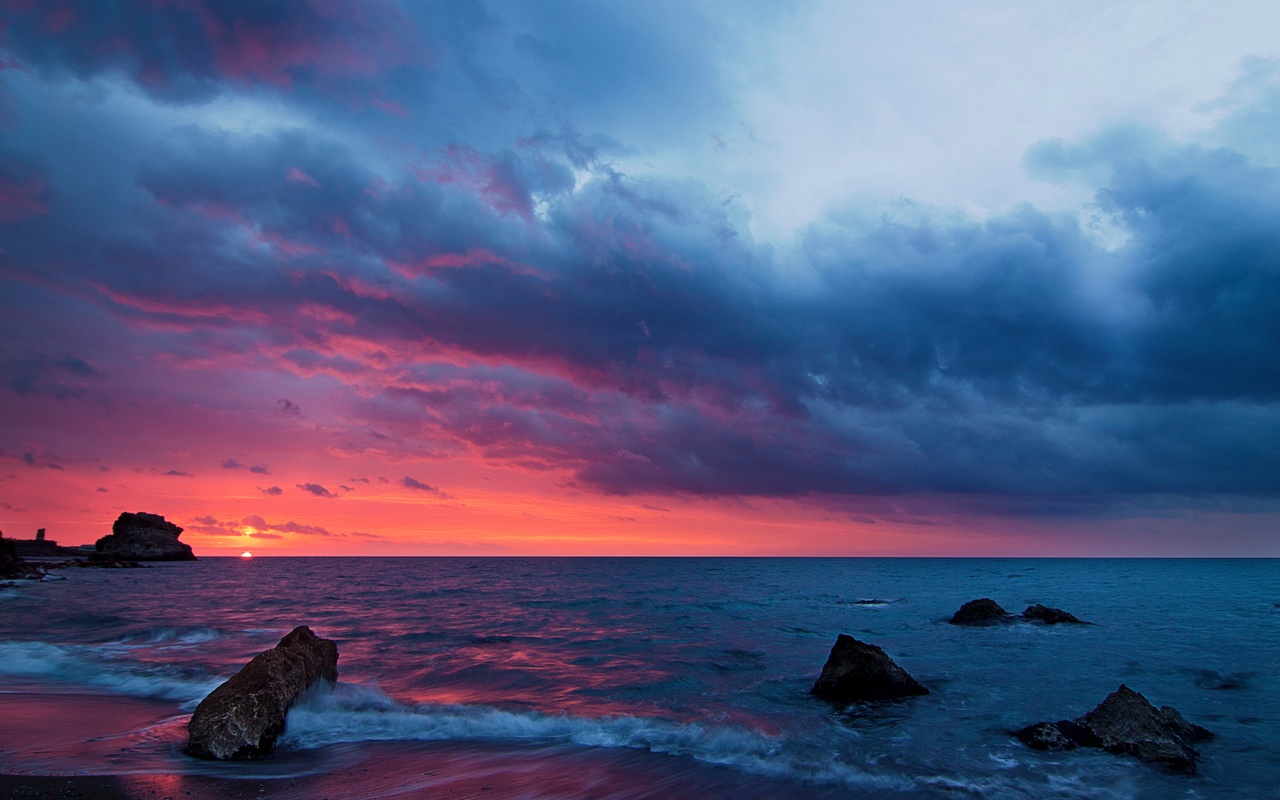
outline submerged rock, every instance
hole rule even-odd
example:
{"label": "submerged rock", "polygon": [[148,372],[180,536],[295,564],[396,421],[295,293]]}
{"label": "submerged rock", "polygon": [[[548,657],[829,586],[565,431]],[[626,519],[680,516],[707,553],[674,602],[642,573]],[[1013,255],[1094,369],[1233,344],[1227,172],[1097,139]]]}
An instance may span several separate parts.
{"label": "submerged rock", "polygon": [[992,625],[1009,621],[1012,615],[990,598],[981,598],[967,602],[961,606],[949,621],[953,625],[981,626]]}
{"label": "submerged rock", "polygon": [[1064,750],[1073,749],[1078,745],[1075,741],[1065,735],[1060,727],[1061,723],[1041,722],[1016,731],[1015,735],[1026,744],[1034,749],[1049,750]]}
{"label": "submerged rock", "polygon": [[338,653],[334,641],[317,637],[307,626],[299,626],[283,638],[276,647],[256,656],[234,676],[215,689],[198,705],[188,725],[189,737],[186,752],[196,757],[221,760],[261,757],[270,753],[279,735],[284,731],[286,714],[297,698],[318,680],[336,682]]}
{"label": "submerged rock", "polygon": [[819,678],[811,689],[811,693],[824,699],[837,702],[849,702],[891,699],[903,697],[925,695],[930,693],[877,646],[862,642],[846,634],[839,634]]}
{"label": "submerged rock", "polygon": [[186,560],[196,560],[190,546],[177,540],[183,529],[169,522],[162,516],[143,512],[133,513],[124,512],[114,523],[111,534],[97,540],[93,557],[100,560],[165,561]]}
{"label": "submerged rock", "polygon": [[1213,738],[1211,731],[1188,722],[1179,712],[1168,706],[1157,709],[1142,695],[1123,684],[1088,714],[1074,720],[1037,723],[1015,732],[1016,736],[1028,746],[1038,749],[1070,749],[1077,746],[1100,748],[1108,752],[1133,756],[1146,762],[1160,764],[1175,770],[1194,773],[1199,754],[1192,744]]}
{"label": "submerged rock", "polygon": [[1061,609],[1045,606],[1041,604],[1035,604],[1028,607],[1021,615],[1024,620],[1049,624],[1059,624],[1063,623],[1088,625],[1090,624]]}

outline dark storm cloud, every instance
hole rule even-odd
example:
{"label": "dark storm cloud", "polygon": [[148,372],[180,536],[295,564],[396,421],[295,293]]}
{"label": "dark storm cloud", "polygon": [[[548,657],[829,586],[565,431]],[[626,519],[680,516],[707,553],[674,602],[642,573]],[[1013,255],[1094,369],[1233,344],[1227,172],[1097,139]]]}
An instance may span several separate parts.
{"label": "dark storm cloud", "polygon": [[[391,400],[417,402],[428,419],[492,457],[527,457],[577,466],[582,481],[611,492],[676,491],[716,494],[955,492],[1263,492],[1279,490],[1276,454],[1267,445],[1280,431],[1274,405],[1280,383],[1280,334],[1277,329],[1280,245],[1269,221],[1280,208],[1275,172],[1235,153],[1182,148],[1150,161],[1108,162],[1103,152],[1093,166],[1114,172],[1098,195],[1100,206],[1122,224],[1128,242],[1111,251],[1084,234],[1073,218],[1047,216],[1027,208],[982,224],[916,209],[902,219],[832,218],[811,228],[803,243],[818,276],[813,285],[793,289],[735,277],[719,255],[667,228],[667,243],[651,236],[672,214],[643,214],[659,204],[634,203],[625,219],[650,238],[651,257],[635,260],[631,248],[604,249],[607,266],[586,268],[567,259],[539,297],[520,293],[522,277],[506,275],[507,292],[488,284],[485,303],[519,302],[482,315],[516,322],[481,335],[520,331],[521,341],[465,341],[468,350],[499,351],[519,362],[558,353],[570,382],[546,374],[502,375],[503,402],[486,405],[483,370],[472,384],[450,379],[446,389],[388,387]],[[438,277],[464,297],[472,275]],[[740,249],[729,260],[749,265],[752,253]],[[679,258],[697,269],[669,268]]]}
{"label": "dark storm cloud", "polygon": [[[400,369],[382,389],[389,405],[365,412],[373,424],[396,403],[412,402],[439,434],[526,469],[571,467],[582,484],[609,492],[784,495],[925,492],[1277,491],[1275,457],[1263,445],[1274,432],[1280,356],[1275,321],[1277,239],[1268,220],[1280,204],[1274,172],[1231,152],[1181,148],[1144,160],[1098,147],[1069,157],[1045,144],[1031,159],[1062,171],[1087,167],[1104,175],[1098,205],[1123,228],[1127,242],[1110,251],[1080,229],[1075,219],[1024,208],[983,223],[910,206],[887,218],[837,212],[808,229],[800,242],[812,275],[794,284],[773,277],[774,261],[739,228],[735,210],[692,186],[642,184],[612,174],[567,195],[558,179],[519,190],[549,203],[541,243],[523,238],[529,221],[468,183],[406,178],[377,195],[349,152],[289,135],[275,139],[183,138],[144,164],[138,180],[172,211],[156,219],[158,245],[183,252],[172,214],[223,245],[162,271],[138,267],[167,259],[168,248],[133,252],[97,276],[119,302],[176,326],[200,329],[214,312],[281,348],[300,372],[379,373],[385,366],[331,351],[341,339],[395,346],[410,359],[456,350],[520,366],[503,370],[472,366],[445,378],[445,367]],[[274,244],[230,247],[232,233],[248,227]],[[287,179],[292,164],[319,184]],[[296,403],[281,399],[283,413],[299,415]],[[343,235],[325,220],[347,219]]]}
{"label": "dark storm cloud", "polygon": [[352,77],[373,74],[408,57],[411,31],[394,3],[366,2],[356,6],[295,0],[266,4],[251,2],[194,2],[141,6],[113,0],[57,0],[53,2],[18,5],[8,12],[3,43],[21,61],[53,76],[67,74],[83,79],[104,73],[124,75],[157,98],[172,102],[196,102],[218,93],[225,84],[260,84],[286,89],[316,85],[334,91],[345,87]]}
{"label": "dark storm cloud", "polygon": [[51,189],[43,157],[37,153],[11,150],[0,145],[0,231],[6,225],[21,223],[49,213],[51,200]]}
{"label": "dark storm cloud", "polygon": [[[348,416],[325,424],[352,429],[340,448],[437,459],[470,452],[523,471],[559,471],[580,487],[611,493],[792,496],[931,493],[1028,498],[1018,513],[1051,513],[1065,495],[1280,493],[1280,289],[1280,183],[1275,169],[1238,151],[1182,145],[1121,128],[1080,143],[1043,142],[1027,158],[1039,175],[1094,186],[1105,235],[1027,206],[983,220],[905,203],[890,212],[837,209],[802,231],[794,257],[752,240],[747,210],[700,185],[629,177],[606,161],[622,147],[597,131],[662,129],[698,120],[719,79],[683,36],[720,46],[698,18],[681,30],[644,24],[644,8],[451,5],[383,14],[380,5],[321,4],[140,6],[52,4],[14,15],[2,46],[50,82],[120,74],[165,102],[191,103],[251,86],[341,125],[282,124],[253,134],[178,125],[128,143],[29,103],[30,124],[0,156],[0,224],[6,236],[2,278],[59,296],[49,312],[74,329],[86,304],[121,322],[109,336],[174,362],[332,382]],[[75,397],[98,371],[77,357],[17,336],[0,376],[15,393]],[[359,85],[384,119],[358,143],[348,127]],[[301,426],[300,403],[280,396],[275,415]],[[419,120],[412,137],[402,135],[400,111]],[[638,118],[661,97],[672,113]],[[296,484],[318,497],[336,496],[318,483]],[[401,486],[438,491],[407,476]]]}
{"label": "dark storm cloud", "polygon": [[63,400],[86,397],[91,380],[102,378],[101,373],[81,358],[70,355],[55,356],[50,354],[29,350],[20,356],[0,360],[0,382],[18,394],[44,396]]}

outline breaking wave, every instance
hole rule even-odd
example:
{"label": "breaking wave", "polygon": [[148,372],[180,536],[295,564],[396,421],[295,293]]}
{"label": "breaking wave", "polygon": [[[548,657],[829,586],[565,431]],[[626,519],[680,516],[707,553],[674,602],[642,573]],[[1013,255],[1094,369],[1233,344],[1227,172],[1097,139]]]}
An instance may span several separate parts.
{"label": "breaking wave", "polygon": [[115,639],[115,643],[123,645],[134,646],[159,644],[170,645],[183,645],[203,643],[223,638],[223,633],[215,628],[204,626],[185,626],[167,627],[153,627],[127,633]]}
{"label": "breaking wave", "polygon": [[573,744],[588,747],[641,749],[656,753],[691,757],[702,762],[734,767],[762,775],[902,789],[910,784],[902,778],[871,775],[849,765],[827,762],[806,763],[788,750],[785,740],[740,727],[686,724],[655,718],[616,716],[592,718],[506,710],[483,705],[399,704],[374,686],[339,683],[335,688],[317,687],[290,710],[282,746],[312,748],[331,744],[376,741],[475,741]]}
{"label": "breaking wave", "polygon": [[35,641],[0,641],[0,675],[37,678],[91,686],[129,696],[177,701],[185,707],[192,707],[224,680],[199,670],[168,665],[145,664],[120,658],[101,648],[79,645],[61,645]]}

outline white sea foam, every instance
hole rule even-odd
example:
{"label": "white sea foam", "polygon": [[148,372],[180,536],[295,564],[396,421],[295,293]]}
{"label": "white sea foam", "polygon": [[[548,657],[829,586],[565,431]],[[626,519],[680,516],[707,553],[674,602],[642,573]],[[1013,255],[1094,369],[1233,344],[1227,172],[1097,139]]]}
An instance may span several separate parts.
{"label": "white sea foam", "polygon": [[404,705],[396,702],[375,686],[339,683],[335,688],[316,686],[289,713],[282,746],[304,749],[333,744],[381,741],[471,741],[573,744],[586,747],[641,749],[656,753],[683,756],[764,776],[824,784],[909,792],[938,790],[972,797],[1039,798],[1048,791],[1054,797],[1125,799],[1132,796],[1130,787],[1116,786],[1102,792],[1089,782],[1062,775],[1046,780],[999,774],[982,776],[908,774],[874,771],[843,761],[827,748],[814,749],[797,742],[735,726],[678,722],[656,718],[626,716],[586,717],[500,709],[489,706],[437,704]]}
{"label": "white sea foam", "polygon": [[333,689],[315,689],[290,710],[282,745],[300,748],[365,741],[483,741],[541,743],[562,742],[588,747],[641,749],[656,753],[691,757],[703,762],[729,766],[764,775],[888,788],[904,788],[910,784],[899,778],[871,775],[851,766],[825,760],[809,763],[786,750],[784,740],[740,727],[691,723],[683,724],[661,719],[628,716],[582,717],[500,709],[488,706],[432,704],[400,705],[373,686],[340,683]]}
{"label": "white sea foam", "polygon": [[29,677],[81,684],[131,696],[172,700],[192,706],[216,687],[223,679],[169,666],[144,664],[113,656],[108,649],[81,645],[63,645],[34,641],[0,641],[0,675]]}
{"label": "white sea foam", "polygon": [[157,644],[172,645],[184,645],[204,643],[222,638],[223,634],[215,628],[204,626],[180,626],[178,627],[154,627],[126,634],[117,639],[116,643],[129,646],[141,646]]}

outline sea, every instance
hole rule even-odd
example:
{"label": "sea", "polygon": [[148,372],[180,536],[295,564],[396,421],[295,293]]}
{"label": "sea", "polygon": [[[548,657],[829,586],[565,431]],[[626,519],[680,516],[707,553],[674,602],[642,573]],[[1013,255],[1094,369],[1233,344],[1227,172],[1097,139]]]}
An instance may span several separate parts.
{"label": "sea", "polygon": [[[0,707],[23,709],[0,720],[0,773],[39,775],[188,775],[305,785],[310,776],[353,775],[333,797],[466,796],[464,784],[485,797],[608,798],[1079,798],[1127,800],[1280,798],[1280,564],[1277,560],[737,558],[272,558],[212,558],[135,570],[63,569],[57,579],[0,589]],[[189,713],[207,693],[298,624],[338,643],[340,682],[314,688],[292,708],[275,754],[239,764],[198,761],[182,753]],[[1123,683],[1212,731],[1196,775],[1186,775],[1094,749],[1042,753],[1026,748],[1010,733],[1030,723],[1080,717]],[[927,696],[841,707],[808,693],[841,632],[878,646],[930,690]],[[1015,614],[1034,602],[1065,609],[1093,625],[956,627],[946,621],[964,601],[988,596]]]}

